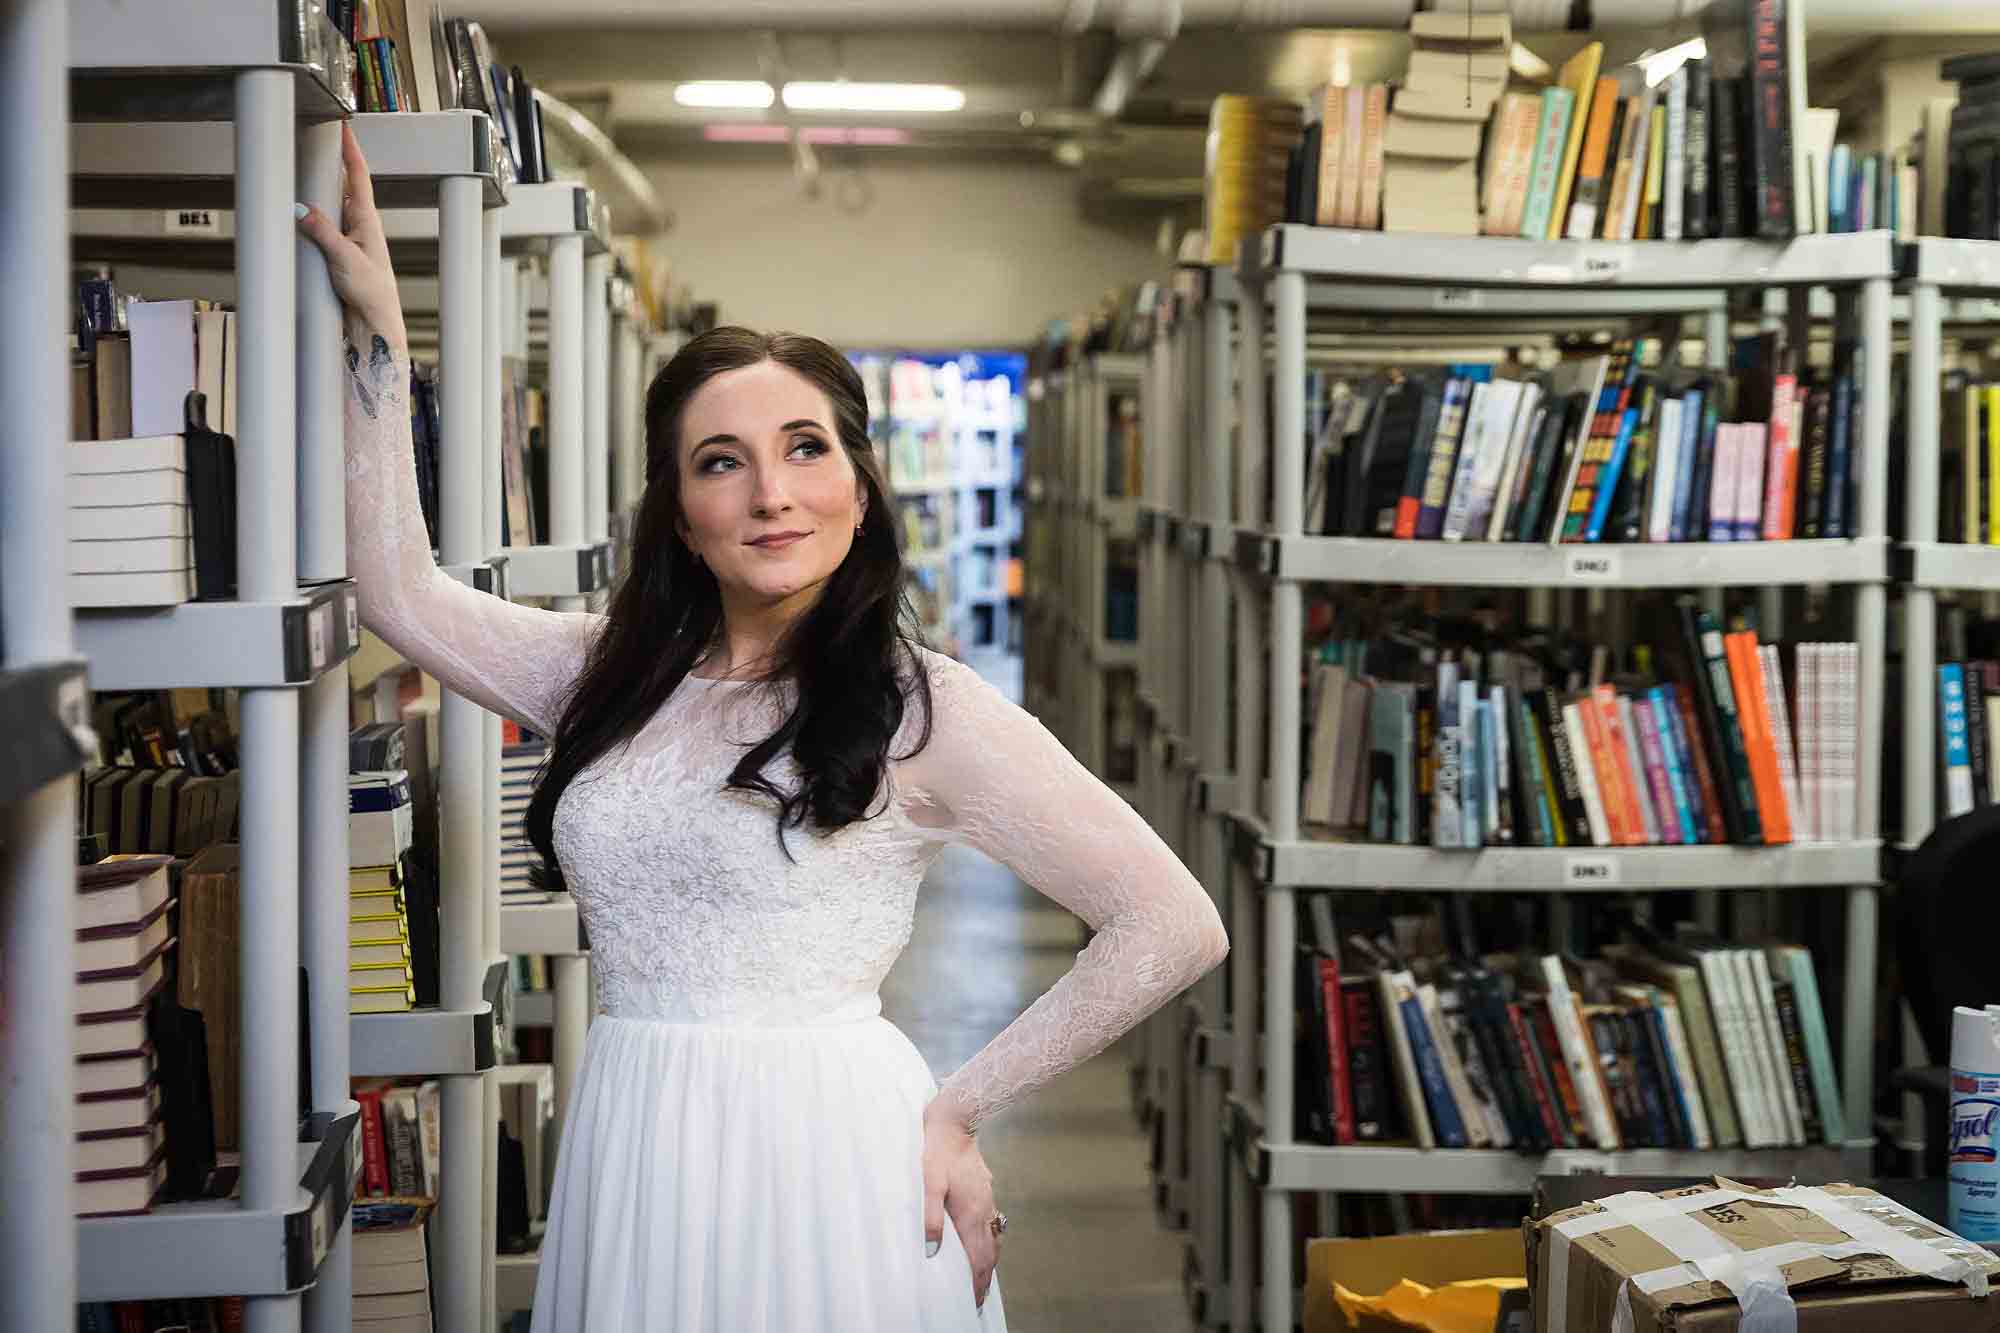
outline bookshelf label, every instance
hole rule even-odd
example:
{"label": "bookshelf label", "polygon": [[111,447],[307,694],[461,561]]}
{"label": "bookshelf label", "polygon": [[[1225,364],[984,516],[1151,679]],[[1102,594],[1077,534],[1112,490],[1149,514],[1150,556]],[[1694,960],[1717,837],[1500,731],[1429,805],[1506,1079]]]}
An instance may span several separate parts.
{"label": "bookshelf label", "polygon": [[323,603],[311,609],[308,616],[308,637],[310,669],[316,673],[325,668],[328,660],[329,642],[333,629],[331,604]]}
{"label": "bookshelf label", "polygon": [[1613,550],[1571,551],[1565,560],[1565,576],[1571,582],[1616,583],[1622,578],[1622,556]]}
{"label": "bookshelf label", "polygon": [[1619,865],[1615,858],[1606,856],[1567,856],[1564,861],[1563,881],[1565,885],[1579,887],[1599,887],[1620,883]]}
{"label": "bookshelf label", "polygon": [[223,233],[217,211],[209,209],[170,209],[164,211],[164,234],[170,236],[195,236],[218,237]]}
{"label": "bookshelf label", "polygon": [[1610,1154],[1585,1151],[1550,1152],[1544,1160],[1543,1170],[1550,1174],[1565,1175],[1610,1175],[1616,1172],[1616,1162]]}
{"label": "bookshelf label", "polygon": [[1440,287],[1433,293],[1433,307],[1442,310],[1469,310],[1482,308],[1484,304],[1484,293],[1480,289],[1465,287]]}
{"label": "bookshelf label", "polygon": [[1631,248],[1622,246],[1610,247],[1585,247],[1579,252],[1578,277],[1584,281],[1611,281],[1623,276],[1631,268],[1632,256]]}

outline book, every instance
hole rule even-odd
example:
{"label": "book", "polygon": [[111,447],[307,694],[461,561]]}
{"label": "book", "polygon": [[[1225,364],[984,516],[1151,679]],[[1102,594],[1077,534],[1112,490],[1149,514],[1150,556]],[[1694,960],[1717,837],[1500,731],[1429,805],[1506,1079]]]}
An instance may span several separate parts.
{"label": "book", "polygon": [[1553,184],[1553,195],[1538,236],[1550,240],[1561,238],[1586,133],[1585,116],[1593,110],[1593,99],[1601,96],[1598,77],[1603,55],[1602,43],[1593,41],[1586,44],[1567,60],[1558,71],[1558,83],[1569,95],[1570,114],[1563,130],[1561,151]]}

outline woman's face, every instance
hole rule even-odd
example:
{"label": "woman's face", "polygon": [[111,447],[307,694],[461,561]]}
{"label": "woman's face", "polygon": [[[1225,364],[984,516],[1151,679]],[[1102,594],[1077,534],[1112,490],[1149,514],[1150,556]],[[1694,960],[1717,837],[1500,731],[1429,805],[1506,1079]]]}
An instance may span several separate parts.
{"label": "woman's face", "polygon": [[793,601],[806,605],[847,556],[866,505],[863,482],[835,430],[835,416],[827,396],[811,380],[774,360],[715,375],[695,392],[683,414],[678,459],[682,506],[681,536],[717,578],[725,606],[771,607]]}

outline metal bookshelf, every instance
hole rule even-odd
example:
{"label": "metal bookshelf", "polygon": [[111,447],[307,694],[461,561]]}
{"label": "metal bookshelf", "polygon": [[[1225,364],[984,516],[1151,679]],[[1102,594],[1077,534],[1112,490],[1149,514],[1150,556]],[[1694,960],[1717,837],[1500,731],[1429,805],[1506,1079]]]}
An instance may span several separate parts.
{"label": "metal bookshelf", "polygon": [[[1155,749],[1147,812],[1166,836],[1177,836],[1233,922],[1227,1014],[1196,991],[1144,1050],[1154,1087],[1195,1087],[1185,1143],[1192,1279],[1204,1322],[1287,1327],[1296,1293],[1290,1194],[1301,1190],[1525,1192],[1538,1170],[1837,1171],[1843,1154],[1827,1147],[1796,1152],[1520,1154],[1302,1145],[1293,1140],[1290,973],[1259,964],[1294,952],[1298,891],[1336,888],[1559,893],[1582,890],[1844,888],[1848,912],[1842,1065],[1850,1124],[1865,1125],[1871,1079],[1867,1006],[1874,973],[1879,856],[1873,771],[1860,777],[1858,841],[1773,848],[1495,849],[1474,853],[1316,840],[1299,835],[1301,584],[1324,581],[1573,589],[1698,588],[1713,606],[1724,589],[1796,584],[1852,586],[1863,670],[1859,748],[1872,754],[1882,741],[1882,648],[1891,553],[1886,522],[1889,297],[1896,259],[1886,233],[1804,237],[1787,244],[1733,241],[1612,245],[1386,235],[1282,226],[1247,244],[1240,266],[1190,270],[1159,337],[1204,353],[1156,351],[1159,374],[1149,405],[1195,390],[1195,404],[1167,411],[1201,433],[1200,466],[1174,480],[1173,429],[1153,425],[1153,448],[1167,448],[1167,490],[1147,490],[1147,604],[1169,623],[1140,653]],[[1863,349],[1861,536],[1850,541],[1557,549],[1520,544],[1407,543],[1307,536],[1300,490],[1276,485],[1268,515],[1255,503],[1265,476],[1302,476],[1308,317],[1368,316],[1426,329],[1696,318],[1712,361],[1725,341],[1731,288],[1782,287],[1796,322],[1815,288],[1832,288]],[[1228,1212],[1207,1215],[1202,1175],[1211,1150],[1227,1161]],[[1234,718],[1222,707],[1231,621],[1236,645]],[[1259,983],[1268,1020],[1261,1035],[1228,1018],[1257,1011]],[[1267,436],[1262,385],[1268,364],[1275,369],[1274,419]],[[1191,812],[1179,812],[1169,762],[1182,763]],[[1175,552],[1194,557],[1195,578],[1175,589]],[[1250,1281],[1256,1227],[1262,1230],[1263,1271]],[[1219,1108],[1223,1064],[1234,1096]],[[1246,789],[1234,775],[1260,771]]]}
{"label": "metal bookshelf", "polygon": [[[241,1029],[244,1068],[240,1201],[164,1206],[145,1216],[79,1220],[69,1268],[50,1267],[9,1285],[18,1294],[54,1288],[68,1301],[144,1296],[246,1294],[248,1329],[343,1327],[347,1321],[346,1209],[356,1166],[356,1108],[347,1096],[346,931],[346,660],[357,638],[345,570],[341,419],[335,377],[298,371],[337,363],[339,307],[317,256],[303,255],[290,218],[294,199],[337,209],[341,73],[321,57],[342,48],[317,12],[301,9],[287,23],[226,25],[188,2],[129,9],[104,0],[69,5],[70,108],[78,119],[126,123],[76,126],[75,161],[53,152],[29,182],[69,182],[81,205],[125,210],[227,204],[235,210],[229,233],[215,242],[235,271],[241,340],[238,478],[237,604],[77,615],[79,642],[100,688],[233,684],[242,687],[242,872],[260,891],[244,898],[241,931],[260,946],[245,951]],[[299,1012],[268,997],[292,993],[302,953],[315,980],[309,1024],[316,1108],[302,1142],[297,1112]],[[31,86],[60,87],[61,58],[49,48],[34,73],[13,72]],[[70,134],[60,103],[15,121],[47,134]],[[44,1203],[15,1211],[41,1220],[68,1213],[66,1181]],[[68,809],[37,850],[68,842]],[[219,662],[210,636],[234,633],[233,657]],[[43,257],[50,281],[68,272],[54,245]],[[61,6],[32,7],[50,25],[60,37]],[[33,206],[61,218],[62,191]],[[67,1309],[30,1322],[55,1326],[74,1317]],[[17,401],[48,400],[47,381]],[[52,462],[62,445],[34,441]],[[40,351],[24,350],[23,360],[41,371]],[[67,1098],[67,1072],[50,1082]],[[48,955],[68,958],[67,938]],[[54,1261],[62,1242],[42,1241]]]}

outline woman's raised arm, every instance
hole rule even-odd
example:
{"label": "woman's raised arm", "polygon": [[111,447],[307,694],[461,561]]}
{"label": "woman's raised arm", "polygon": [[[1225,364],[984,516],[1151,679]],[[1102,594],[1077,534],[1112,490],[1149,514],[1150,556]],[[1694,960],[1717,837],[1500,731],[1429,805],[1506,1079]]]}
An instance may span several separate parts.
{"label": "woman's raised arm", "polygon": [[400,303],[367,168],[350,130],[342,128],[347,183],[343,227],[316,210],[304,209],[298,225],[324,252],[333,284],[344,305],[347,344],[344,366],[327,368],[343,377],[348,560],[364,624],[447,688],[547,735],[557,722],[564,694],[580,670],[601,616],[550,612],[513,604],[459,583],[438,567],[431,550],[417,492],[409,406],[410,364]]}

